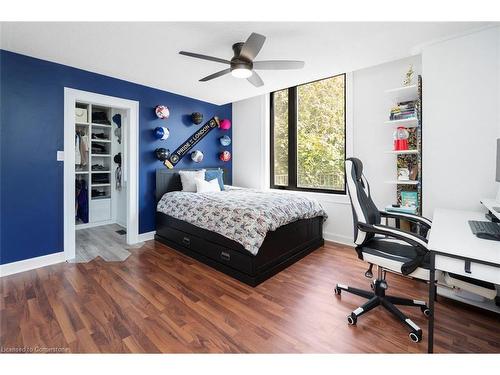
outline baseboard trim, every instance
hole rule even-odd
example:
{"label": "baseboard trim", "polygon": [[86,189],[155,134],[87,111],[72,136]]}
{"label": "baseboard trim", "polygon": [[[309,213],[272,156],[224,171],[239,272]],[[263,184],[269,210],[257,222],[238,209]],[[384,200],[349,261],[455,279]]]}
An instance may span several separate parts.
{"label": "baseboard trim", "polygon": [[348,236],[341,235],[328,232],[323,232],[323,236],[325,241],[335,242],[338,243],[349,246],[355,246],[352,239]]}
{"label": "baseboard trim", "polygon": [[65,261],[65,256],[64,252],[60,252],[19,261],[0,265],[0,277],[2,277],[43,267],[63,262]]}
{"label": "baseboard trim", "polygon": [[138,235],[138,242],[143,242],[151,240],[153,240],[156,233],[156,231],[152,231],[150,232],[142,233]]}

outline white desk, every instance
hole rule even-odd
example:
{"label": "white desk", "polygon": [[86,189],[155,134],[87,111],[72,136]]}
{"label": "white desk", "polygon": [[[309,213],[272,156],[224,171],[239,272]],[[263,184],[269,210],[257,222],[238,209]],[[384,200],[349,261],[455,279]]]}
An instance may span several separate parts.
{"label": "white desk", "polygon": [[[435,209],[432,226],[429,239],[428,246],[430,253],[430,280],[435,280],[435,271],[440,270],[454,273],[479,280],[500,284],[500,241],[495,241],[480,239],[473,234],[468,223],[469,220],[485,220],[484,213],[471,211],[464,211],[444,209]],[[429,306],[431,313],[429,320],[428,347],[429,354],[433,352],[434,305],[436,289],[435,282],[429,282]]]}

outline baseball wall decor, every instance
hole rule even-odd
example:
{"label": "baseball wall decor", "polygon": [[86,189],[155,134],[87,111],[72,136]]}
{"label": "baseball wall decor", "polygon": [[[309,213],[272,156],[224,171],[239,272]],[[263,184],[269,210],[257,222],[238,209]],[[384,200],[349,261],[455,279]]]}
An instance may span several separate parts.
{"label": "baseball wall decor", "polygon": [[176,164],[202,139],[212,130],[219,127],[219,120],[217,117],[213,117],[184,142],[172,153],[170,155],[167,160],[164,161],[164,165],[169,169],[173,169]]}
{"label": "baseball wall decor", "polygon": [[165,127],[156,127],[154,130],[154,135],[157,139],[162,140],[166,140],[169,136],[169,129]]}
{"label": "baseball wall decor", "polygon": [[168,119],[168,118],[170,114],[168,107],[163,105],[158,105],[157,107],[156,105],[155,112],[156,116],[161,119]]}
{"label": "baseball wall decor", "polygon": [[231,160],[231,153],[228,151],[222,151],[224,152],[220,153],[219,158],[221,161],[227,162]]}
{"label": "baseball wall decor", "polygon": [[204,154],[200,150],[196,150],[191,153],[191,157],[192,161],[197,162],[195,163],[199,163],[203,160]]}
{"label": "baseball wall decor", "polygon": [[231,127],[231,121],[228,119],[224,119],[220,121],[220,128],[223,130],[229,130]]}
{"label": "baseball wall decor", "polygon": [[203,115],[199,112],[193,112],[191,115],[191,119],[194,124],[198,125],[202,123],[203,119]]}

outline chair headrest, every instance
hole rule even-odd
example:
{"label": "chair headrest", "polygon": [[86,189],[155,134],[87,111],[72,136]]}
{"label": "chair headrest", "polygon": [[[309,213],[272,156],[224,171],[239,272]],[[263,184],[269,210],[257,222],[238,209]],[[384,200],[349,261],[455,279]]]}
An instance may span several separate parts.
{"label": "chair headrest", "polygon": [[363,172],[363,165],[361,161],[357,158],[351,157],[352,158],[347,158],[346,161],[348,161],[352,162],[353,166],[353,169],[355,174],[356,180],[361,180]]}

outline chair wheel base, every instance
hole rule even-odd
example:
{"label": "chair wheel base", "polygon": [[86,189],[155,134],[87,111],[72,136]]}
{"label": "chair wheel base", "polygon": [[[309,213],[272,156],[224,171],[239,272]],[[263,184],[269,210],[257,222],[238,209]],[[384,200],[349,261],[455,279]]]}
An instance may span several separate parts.
{"label": "chair wheel base", "polygon": [[417,343],[421,341],[422,339],[422,332],[420,331],[414,331],[416,332],[411,332],[409,333],[409,337],[412,342]]}
{"label": "chair wheel base", "polygon": [[357,321],[357,317],[354,313],[350,313],[352,314],[347,316],[348,325],[356,325]]}
{"label": "chair wheel base", "polygon": [[421,310],[425,317],[429,318],[431,315],[431,311],[427,306],[423,306],[422,305]]}

